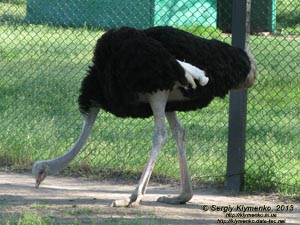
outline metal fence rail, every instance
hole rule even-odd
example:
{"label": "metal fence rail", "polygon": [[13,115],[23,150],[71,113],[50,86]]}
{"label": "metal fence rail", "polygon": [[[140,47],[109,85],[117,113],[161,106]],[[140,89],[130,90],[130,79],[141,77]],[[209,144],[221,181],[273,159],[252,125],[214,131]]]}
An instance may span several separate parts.
{"label": "metal fence rail", "polygon": [[[159,25],[170,25],[207,38],[215,38],[231,43],[232,0],[183,0],[179,1],[159,0],[94,1],[90,0],[55,1],[37,0],[30,1],[20,0],[0,0],[0,139],[0,168],[9,167],[30,168],[33,161],[57,156],[68,150],[79,134],[81,119],[77,109],[77,99],[80,83],[91,61],[94,46],[97,40],[107,29],[126,25],[141,28]],[[300,87],[300,24],[299,20],[300,0],[252,0],[250,48],[258,63],[259,75],[258,84],[248,92],[245,163],[245,189],[252,190],[300,191],[300,109],[299,105]],[[142,120],[124,119],[116,118],[102,111],[87,145],[69,168],[74,171],[95,173],[101,176],[122,176],[131,177],[142,171],[150,149],[153,125],[151,119]],[[193,182],[199,184],[224,184],[226,175],[229,102],[229,98],[222,100],[217,99],[207,108],[193,112],[179,114],[181,120],[187,129],[187,154]],[[170,139],[162,151],[154,171],[154,176],[174,179],[178,178],[178,169],[174,143]]]}

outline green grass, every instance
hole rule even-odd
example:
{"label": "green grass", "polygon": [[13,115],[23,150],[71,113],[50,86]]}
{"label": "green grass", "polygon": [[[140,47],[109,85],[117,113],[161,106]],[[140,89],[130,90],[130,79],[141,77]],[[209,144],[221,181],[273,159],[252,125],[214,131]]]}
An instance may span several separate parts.
{"label": "green grass", "polygon": [[180,27],[180,29],[181,29],[194,34],[195,35],[200,36],[206,38],[217,38],[221,36],[222,31],[213,27],[194,26],[189,26],[191,27]]}
{"label": "green grass", "polygon": [[[103,32],[98,30],[52,27],[44,25],[30,25],[22,22],[25,15],[24,7],[0,2],[0,116],[1,120],[0,139],[0,165],[29,169],[35,160],[56,157],[70,148],[79,134],[81,126],[81,118],[77,109],[77,98],[81,79],[85,76],[86,70],[91,61],[93,48],[97,39]],[[300,124],[298,103],[300,75],[298,63],[300,59],[299,40],[276,37],[263,38],[252,36],[251,41],[251,49],[257,59],[260,75],[257,86],[249,91],[247,138],[246,183],[247,190],[256,190],[299,191],[300,178],[299,129]],[[81,153],[71,165],[70,170],[97,173],[101,171],[102,176],[113,176],[116,180],[119,176],[132,177],[141,172],[149,154],[153,126],[151,119],[141,120],[119,119],[109,114],[101,112],[88,142]],[[226,171],[226,161],[228,110],[228,97],[224,100],[216,100],[207,108],[194,112],[178,114],[187,130],[187,152],[192,180],[204,183],[223,183]],[[155,175],[178,179],[178,169],[175,142],[170,140],[162,151],[154,171]],[[217,38],[221,31],[209,29],[206,34],[202,28],[196,27],[193,32],[206,36],[210,34]]]}
{"label": "green grass", "polygon": [[277,29],[284,29],[284,33],[289,34],[299,34],[300,32],[300,19],[299,21],[300,15],[300,0],[277,0],[277,25]]}
{"label": "green grass", "polygon": [[[0,221],[0,225],[54,225],[58,224],[79,225],[85,224],[87,223],[82,223],[80,219],[76,218],[72,219],[67,219],[65,223],[62,219],[57,220],[48,216],[41,216],[40,214],[36,213],[29,212],[25,212],[23,213],[18,213],[12,214],[9,218],[5,218],[4,221]],[[96,222],[92,223],[89,222],[89,224],[96,224]]]}
{"label": "green grass", "polygon": [[11,213],[4,216],[0,221],[0,225],[54,225],[58,224],[63,225],[83,225],[88,224],[92,225],[96,224],[115,225],[145,225],[154,224],[159,225],[168,224],[162,218],[158,218],[153,211],[142,212],[138,209],[130,210],[126,212],[120,212],[115,214],[111,214],[105,211],[104,212],[86,207],[81,207],[70,210],[66,210],[62,209],[55,213],[52,213],[47,210],[48,205],[41,206],[32,206],[31,208],[35,210],[41,209],[43,211],[32,211],[24,210],[23,212]]}
{"label": "green grass", "polygon": [[9,218],[5,218],[4,221],[0,221],[0,225],[54,225],[55,223],[55,221],[54,220],[47,217],[44,218],[39,215],[40,214],[28,212],[23,212],[25,213],[15,214],[11,215]]}
{"label": "green grass", "polygon": [[[298,65],[300,48],[300,41],[286,40],[282,38],[271,39],[257,38],[252,41],[253,53],[257,56],[260,69],[260,78],[257,86],[250,95],[248,108],[247,151],[247,164],[246,185],[250,189],[256,186],[260,186],[264,190],[280,189],[283,190],[287,189],[289,185],[291,189],[299,187],[299,172],[300,168],[299,164],[300,156],[299,151],[300,143],[297,138],[300,134],[299,130],[300,126],[299,109],[297,101],[297,97],[300,93],[299,85],[300,81],[299,73],[300,69]],[[253,43],[257,43],[255,47]]]}

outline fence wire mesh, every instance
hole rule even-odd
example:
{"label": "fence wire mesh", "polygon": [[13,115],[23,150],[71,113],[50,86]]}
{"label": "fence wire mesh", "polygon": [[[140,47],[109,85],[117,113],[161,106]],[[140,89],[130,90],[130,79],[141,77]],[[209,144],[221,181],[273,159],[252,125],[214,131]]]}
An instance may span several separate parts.
{"label": "fence wire mesh", "polygon": [[[1,122],[0,139],[0,168],[12,167],[29,168],[34,160],[53,158],[67,151],[75,141],[80,132],[81,117],[77,109],[77,98],[81,80],[85,75],[92,58],[93,49],[97,39],[108,29],[123,26],[142,28],[160,25],[168,25],[183,29],[202,37],[219,39],[231,43],[231,0],[141,0],[110,1],[104,0],[70,0],[66,1],[26,0],[0,0],[0,114]],[[246,159],[246,173],[245,177],[246,189],[253,190],[300,191],[300,109],[299,105],[300,87],[300,0],[252,0],[250,49],[257,59],[259,72],[259,77],[256,87],[249,90],[248,101]],[[153,124],[151,119],[119,119],[105,112],[101,112],[88,142],[80,154],[69,168],[76,172],[88,171],[103,176],[122,176],[131,177],[141,172],[149,154],[152,137]],[[226,176],[228,121],[228,97],[224,100],[216,99],[211,105],[201,110],[178,114],[187,131],[187,153],[192,181],[198,184],[223,184]],[[153,176],[175,179],[179,178],[175,143],[170,138],[158,159]]]}

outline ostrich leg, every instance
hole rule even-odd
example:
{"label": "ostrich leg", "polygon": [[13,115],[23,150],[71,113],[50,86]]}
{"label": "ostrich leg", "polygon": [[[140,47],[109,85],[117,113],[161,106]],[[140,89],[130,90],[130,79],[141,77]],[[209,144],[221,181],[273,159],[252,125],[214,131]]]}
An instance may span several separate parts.
{"label": "ostrich leg", "polygon": [[181,190],[179,195],[177,196],[172,197],[166,196],[160,197],[157,201],[165,203],[174,204],[182,204],[188,202],[192,197],[193,196],[191,183],[188,168],[186,157],[185,136],[185,130],[181,123],[180,122],[177,117],[176,112],[170,112],[165,114],[172,130],[173,136],[176,141],[178,149],[178,156],[180,168]]}
{"label": "ostrich leg", "polygon": [[122,200],[117,200],[112,203],[111,206],[114,207],[124,206],[127,207],[135,205],[138,205],[142,198],[145,194],[148,183],[156,161],[160,151],[167,139],[167,133],[165,125],[165,108],[169,93],[168,91],[159,91],[149,96],[149,102],[151,106],[153,112],[155,129],[154,132],[152,148],[150,155],[140,179],[138,184],[136,188],[130,197],[130,198]]}

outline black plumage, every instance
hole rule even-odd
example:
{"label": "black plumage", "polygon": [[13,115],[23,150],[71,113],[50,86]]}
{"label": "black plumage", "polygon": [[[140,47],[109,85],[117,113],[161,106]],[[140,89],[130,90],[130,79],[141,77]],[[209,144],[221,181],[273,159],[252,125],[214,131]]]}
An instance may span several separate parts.
{"label": "black plumage", "polygon": [[[140,94],[151,93],[161,90],[173,90],[175,85],[185,98],[173,99],[167,102],[166,111],[186,111],[193,110],[207,106],[214,97],[225,97],[229,90],[237,87],[246,80],[251,68],[251,63],[248,55],[244,50],[216,40],[209,40],[198,37],[184,31],[170,27],[155,27],[143,30],[138,30],[133,28],[123,27],[123,28],[111,30],[104,34],[97,42],[94,54],[93,63],[82,83],[79,104],[80,111],[86,115],[91,107],[97,106],[119,117],[148,117],[153,114],[149,104],[140,100]],[[197,89],[178,87],[177,83],[185,87],[188,83],[185,77],[185,72],[176,59],[187,62],[205,71],[206,75],[209,79],[208,85],[203,86],[197,85]]]}

